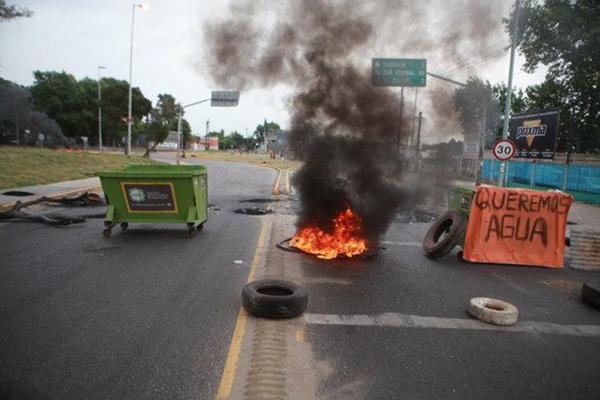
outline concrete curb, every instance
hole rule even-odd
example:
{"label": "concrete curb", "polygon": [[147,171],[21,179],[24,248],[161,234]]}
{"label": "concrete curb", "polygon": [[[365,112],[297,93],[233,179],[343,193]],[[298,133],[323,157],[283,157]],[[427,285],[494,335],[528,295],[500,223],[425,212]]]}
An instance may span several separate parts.
{"label": "concrete curb", "polygon": [[[84,192],[97,190],[102,188],[100,185],[93,185],[95,186],[83,187],[69,190],[41,196],[36,196],[33,199],[31,195],[27,198],[30,200],[22,201],[22,205],[23,204],[27,205],[32,203],[38,199],[44,196],[51,199],[61,198],[62,197],[80,194]],[[14,207],[18,200],[13,201],[15,202],[0,204],[0,212],[7,211]]]}

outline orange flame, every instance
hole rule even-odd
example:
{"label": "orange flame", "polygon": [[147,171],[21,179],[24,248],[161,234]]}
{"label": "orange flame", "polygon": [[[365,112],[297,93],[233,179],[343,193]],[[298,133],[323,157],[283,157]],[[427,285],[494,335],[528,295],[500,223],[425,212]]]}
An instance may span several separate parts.
{"label": "orange flame", "polygon": [[291,239],[290,245],[299,249],[307,253],[313,254],[322,259],[331,259],[343,255],[350,257],[361,254],[367,250],[366,240],[360,237],[362,229],[362,222],[359,216],[353,213],[351,209],[349,208],[339,214],[333,219],[334,227],[333,233],[327,233],[315,225],[310,225],[303,228]]}

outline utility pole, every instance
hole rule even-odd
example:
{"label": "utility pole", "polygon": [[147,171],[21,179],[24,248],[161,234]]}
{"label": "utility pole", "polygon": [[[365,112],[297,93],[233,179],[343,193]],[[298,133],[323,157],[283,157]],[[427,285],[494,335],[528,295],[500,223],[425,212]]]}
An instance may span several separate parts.
{"label": "utility pole", "polygon": [[400,123],[398,128],[397,139],[397,156],[400,157],[401,153],[401,146],[402,124],[403,117],[404,101],[404,86],[401,87],[400,116]]}
{"label": "utility pole", "polygon": [[422,118],[422,112],[419,112],[418,119],[417,137],[416,140],[416,169],[418,172],[420,161],[420,145],[421,129],[423,116]]}
{"label": "utility pole", "polygon": [[180,149],[182,126],[182,122],[183,108],[178,115],[177,141],[176,160],[176,164],[180,166]]}
{"label": "utility pole", "polygon": [[412,125],[411,140],[410,145],[412,146],[414,145],[416,124],[416,115],[417,103],[418,87],[415,87],[415,92],[412,117]]}
{"label": "utility pole", "polygon": [[480,130],[481,132],[479,137],[478,164],[478,168],[476,174],[476,179],[475,186],[479,186],[481,183],[483,164],[483,156],[485,140],[485,136],[487,128],[487,112],[488,108],[486,104],[483,108],[483,115],[481,119],[482,126]]}
{"label": "utility pole", "polygon": [[131,29],[130,46],[129,74],[128,102],[127,132],[127,142],[126,155],[131,158],[131,146],[132,124],[132,71],[133,49],[134,23],[135,9],[137,5],[133,4],[132,9]]}
{"label": "utility pole", "polygon": [[[509,134],[508,130],[510,114],[512,93],[512,92],[515,52],[517,41],[518,28],[519,10],[520,0],[515,0],[514,25],[511,45],[510,60],[508,80],[507,91],[505,104],[502,139],[507,139]],[[498,185],[500,187],[504,186],[504,181],[506,165],[504,161],[501,161],[499,174]]]}
{"label": "utility pole", "polygon": [[208,119],[206,122],[205,140],[205,150],[209,150],[208,136],[209,132],[210,121]]}
{"label": "utility pole", "polygon": [[20,143],[19,142],[19,134],[18,117],[18,111],[15,111],[15,121],[16,137],[16,141],[17,147]]}
{"label": "utility pole", "polygon": [[270,153],[270,143],[268,142],[267,133],[267,120],[265,117],[263,125],[263,143],[268,153]]}
{"label": "utility pole", "polygon": [[106,69],[106,67],[102,66],[98,66],[98,148],[99,152],[103,152],[102,133],[102,122],[101,101],[101,72],[100,74],[101,69]]}
{"label": "utility pole", "polygon": [[128,111],[127,124],[128,128],[127,135],[127,145],[126,152],[127,156],[131,157],[131,146],[132,124],[132,73],[133,51],[134,26],[135,16],[135,9],[138,8],[145,10],[147,9],[147,4],[133,4],[132,8],[131,27],[130,44],[129,73],[128,105]]}

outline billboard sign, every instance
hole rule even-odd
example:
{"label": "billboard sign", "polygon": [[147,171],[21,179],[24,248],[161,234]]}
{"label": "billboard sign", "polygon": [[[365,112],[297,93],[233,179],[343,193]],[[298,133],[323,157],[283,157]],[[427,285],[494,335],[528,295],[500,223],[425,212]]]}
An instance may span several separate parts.
{"label": "billboard sign", "polygon": [[559,111],[549,111],[532,114],[521,114],[512,116],[509,123],[509,138],[516,142],[517,150],[515,156],[517,158],[552,159],[554,158],[557,136]]}
{"label": "billboard sign", "polygon": [[407,59],[385,58],[372,58],[372,85],[383,87],[397,86],[404,87],[422,87],[426,86],[426,59]]}

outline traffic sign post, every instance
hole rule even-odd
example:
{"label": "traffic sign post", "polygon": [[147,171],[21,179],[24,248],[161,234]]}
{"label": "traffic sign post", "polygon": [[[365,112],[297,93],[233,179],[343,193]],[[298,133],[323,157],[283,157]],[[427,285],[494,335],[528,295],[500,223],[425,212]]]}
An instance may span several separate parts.
{"label": "traffic sign post", "polygon": [[[427,74],[426,59],[385,58],[372,58],[372,85],[379,87],[401,87],[400,114],[403,115],[404,101],[404,87],[425,87]],[[401,132],[399,128],[397,136],[397,150],[399,155],[401,146],[400,142]]]}
{"label": "traffic sign post", "polygon": [[[209,101],[211,102],[211,106],[216,107],[233,107],[238,106],[239,103],[240,91],[212,91],[210,98],[191,103],[183,106],[181,111],[178,116],[178,130],[177,128],[178,137],[176,161],[178,166],[180,163],[180,152],[181,142],[182,122],[183,110],[189,107]],[[208,135],[208,128],[207,133]]]}
{"label": "traffic sign post", "polygon": [[493,157],[501,161],[507,161],[514,157],[516,150],[516,145],[512,140],[508,139],[503,139],[496,141],[492,149],[492,153]]}

